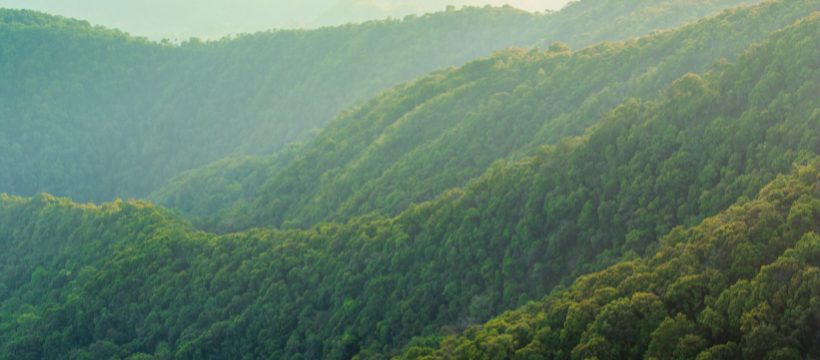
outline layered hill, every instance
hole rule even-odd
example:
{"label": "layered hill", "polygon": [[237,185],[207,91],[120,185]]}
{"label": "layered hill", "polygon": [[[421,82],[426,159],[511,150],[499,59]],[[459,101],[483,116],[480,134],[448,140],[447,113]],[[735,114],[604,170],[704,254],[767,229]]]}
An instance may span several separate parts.
{"label": "layered hill", "polygon": [[489,4],[496,6],[510,5],[530,12],[543,11],[548,8],[558,10],[565,1],[525,0],[457,0],[453,1],[437,0],[410,1],[406,0],[381,0],[359,1],[337,0],[310,0],[294,2],[275,2],[260,0],[238,0],[230,2],[208,1],[198,3],[196,7],[183,0],[122,0],[113,2],[102,0],[4,0],[1,6],[16,9],[27,9],[87,20],[93,24],[99,24],[128,30],[132,33],[158,41],[164,38],[184,40],[192,36],[211,39],[219,39],[227,34],[250,33],[276,28],[314,28],[383,19],[388,17],[401,18],[410,14],[421,14],[443,10],[448,4],[460,8],[465,5],[482,6]]}
{"label": "layered hill", "polygon": [[[815,356],[818,313],[817,258],[818,174],[817,155],[820,120],[820,18],[816,14],[772,34],[731,61],[719,61],[703,76],[688,74],[669,84],[656,99],[630,99],[606,112],[584,135],[536,147],[532,155],[497,162],[465,187],[441,192],[441,199],[409,206],[396,217],[357,216],[344,223],[322,223],[305,230],[258,229],[222,236],[195,231],[189,223],[161,207],[134,201],[92,206],[44,195],[26,199],[3,196],[0,201],[0,284],[0,357],[11,359],[70,358],[175,359],[223,358],[256,359],[510,358],[521,359],[688,358],[800,359]],[[774,1],[731,12],[731,16],[776,23],[811,2]],[[524,307],[476,328],[502,310]],[[544,58],[575,56],[559,47]],[[727,30],[744,28],[724,19],[715,23]]]}
{"label": "layered hill", "polygon": [[[545,39],[550,42],[562,40],[579,47],[591,44],[590,39],[571,40],[573,33],[562,31],[565,23],[577,21],[589,24],[583,31],[598,34],[623,21],[623,13],[608,11],[615,3],[601,0],[585,0],[554,14],[533,14],[507,7],[470,8],[321,29],[271,31],[206,43],[193,38],[176,47],[167,42],[155,43],[83,22],[29,11],[0,11],[0,95],[0,191],[25,196],[46,192],[84,202],[112,201],[116,198],[145,197],[174,175],[238,154],[266,156],[282,149],[288,143],[310,137],[309,130],[319,127],[343,110],[384,90],[440,68],[458,65],[512,45],[526,47]],[[737,4],[738,0],[702,1],[638,2],[634,13],[649,24],[673,26]],[[627,30],[626,36],[649,32],[640,20]],[[677,3],[695,7],[695,12],[677,12]],[[650,7],[658,10],[648,14],[639,10]]]}
{"label": "layered hill", "polygon": [[[586,128],[599,122],[610,110],[634,97],[648,101],[657,98],[674,80],[689,72],[704,74],[721,58],[733,59],[750,44],[764,40],[768,34],[820,9],[815,1],[783,1],[729,10],[719,15],[676,29],[621,43],[603,43],[574,52],[557,42],[543,52],[512,49],[446,72],[438,72],[387,92],[329,122],[317,138],[298,149],[287,168],[280,162],[263,173],[277,175],[264,182],[248,183],[250,170],[212,182],[222,163],[181,175],[148,199],[195,217],[206,218],[200,228],[221,232],[237,231],[250,226],[299,227],[306,228],[323,221],[346,221],[354,217],[372,213],[389,217],[397,215],[409,205],[435,199],[444,190],[465,186],[500,158],[513,159],[534,155],[539,144],[554,144],[565,137],[583,134]],[[228,186],[234,183],[243,183],[241,188]]]}

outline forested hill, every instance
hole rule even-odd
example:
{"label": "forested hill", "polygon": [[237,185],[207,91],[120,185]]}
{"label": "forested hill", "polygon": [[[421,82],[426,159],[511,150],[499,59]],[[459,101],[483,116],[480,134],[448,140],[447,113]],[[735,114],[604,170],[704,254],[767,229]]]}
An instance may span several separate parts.
{"label": "forested hill", "polygon": [[198,227],[224,233],[251,227],[306,228],[323,221],[342,221],[372,213],[389,217],[397,215],[411,204],[431,200],[447,189],[464,186],[499,159],[534,155],[534,149],[543,144],[553,144],[566,136],[582,135],[586,128],[601,120],[606,112],[634,97],[647,101],[658,98],[659,94],[685,73],[705,74],[719,58],[734,59],[752,43],[763,41],[772,32],[820,10],[820,1],[769,1],[756,6],[736,8],[686,26],[621,43],[603,43],[574,52],[559,42],[542,52],[511,49],[446,72],[439,72],[387,91],[329,122],[319,136],[305,145],[265,161],[262,167],[242,165],[238,158],[178,176],[148,199],[195,217],[205,218]]}
{"label": "forested hill", "polygon": [[[530,302],[515,311],[509,311],[481,326],[473,326],[458,334],[455,326],[443,327],[440,335],[419,341],[394,360],[543,359],[611,359],[784,360],[817,359],[820,354],[820,239],[817,219],[820,214],[818,166],[797,167],[790,176],[780,176],[763,190],[756,200],[738,204],[693,228],[663,238],[655,256],[625,261],[602,272],[582,277],[568,288],[559,287],[538,302]],[[370,350],[353,359],[384,359]]]}
{"label": "forested hill", "polygon": [[[569,22],[584,22],[583,31],[597,34],[633,15],[615,11],[621,2],[598,0],[583,0],[555,14],[533,14],[510,8],[470,8],[307,31],[299,30],[273,31],[204,43],[193,38],[177,47],[166,43],[150,43],[124,33],[30,11],[0,10],[0,95],[0,192],[29,196],[42,191],[84,202],[146,196],[174,175],[236,154],[268,155],[297,140],[311,137],[306,131],[321,126],[344,109],[402,81],[408,81],[434,70],[460,64],[513,45],[525,47],[540,41],[564,41],[579,47],[591,44],[592,39],[573,39],[574,33],[555,32]],[[705,1],[644,2],[634,4],[635,16],[655,26],[671,27],[737,4],[738,0]],[[650,30],[640,21],[631,24],[625,36],[646,33]],[[697,9],[692,12],[676,11],[681,4]],[[653,12],[639,11],[651,7]]]}
{"label": "forested hill", "polygon": [[[820,322],[816,218],[820,217],[820,136],[820,15],[813,15],[752,45],[733,61],[720,61],[705,75],[686,74],[666,87],[656,100],[629,99],[607,112],[584,135],[537,147],[533,156],[496,164],[462,189],[445,190],[438,200],[410,206],[397,217],[362,216],[343,223],[323,223],[306,230],[259,229],[221,236],[198,231],[166,209],[142,202],[118,202],[97,207],[42,195],[29,199],[0,196],[0,359],[388,359],[737,359],[811,359],[818,354],[817,339]],[[740,9],[730,15],[774,23],[807,1],[767,2],[759,10]],[[718,24],[728,30],[742,28],[722,19]],[[495,314],[513,308],[521,309],[491,321]]]}

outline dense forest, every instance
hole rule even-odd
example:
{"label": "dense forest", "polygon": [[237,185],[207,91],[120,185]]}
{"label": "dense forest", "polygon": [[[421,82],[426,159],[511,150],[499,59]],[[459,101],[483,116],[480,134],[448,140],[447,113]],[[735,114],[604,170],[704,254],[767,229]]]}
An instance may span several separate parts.
{"label": "dense forest", "polygon": [[[456,66],[511,46],[527,47],[539,42],[565,41],[573,48],[584,47],[604,33],[627,37],[646,34],[653,29],[671,28],[741,3],[737,0],[693,1],[639,1],[631,6],[635,16],[644,21],[623,22],[633,16],[612,1],[587,0],[571,4],[555,14],[534,14],[507,7],[471,7],[415,16],[312,30],[277,30],[206,42],[193,38],[177,46],[167,42],[154,43],[114,30],[93,26],[85,22],[28,11],[0,10],[0,164],[0,168],[13,170],[0,172],[0,191],[26,196],[46,192],[82,203],[146,197],[175,175],[239,154],[254,156],[274,154],[290,143],[309,139],[319,127],[345,109],[396,85],[438,69]],[[579,30],[593,35],[577,39],[566,23],[585,23]],[[611,28],[624,25],[623,33],[613,34]],[[692,11],[678,11],[684,5]]]}
{"label": "dense forest", "polygon": [[[208,43],[158,44],[74,20],[28,12],[2,11],[0,87],[0,170],[0,218],[0,359],[241,360],[536,360],[675,359],[820,360],[820,112],[820,0],[771,0],[755,5],[735,7],[667,31],[644,30],[703,13],[683,9],[695,2],[580,1],[555,14],[530,14],[507,8],[465,8],[414,18],[310,31],[265,33]],[[275,93],[290,101],[342,78],[276,91],[264,80],[236,75],[253,73],[242,53],[263,62],[267,46],[283,35],[299,40],[366,31],[390,44],[413,23],[455,26],[460,16],[464,25],[476,18],[544,35],[529,38],[544,48],[509,48],[396,85],[342,111],[317,131],[280,117],[294,134],[262,140],[271,118],[251,114],[250,105],[275,108],[262,97]],[[19,178],[44,181],[26,192],[60,187],[76,199],[16,191]],[[86,200],[118,193],[152,194],[145,199],[82,204]],[[365,61],[366,51],[335,44],[358,60],[347,64],[374,67],[386,58]],[[87,53],[81,62],[62,61],[52,47]],[[341,56],[330,51],[315,68],[323,71]],[[174,126],[212,124],[194,135]],[[556,26],[560,21],[594,23],[595,27]],[[107,162],[78,162],[85,154],[103,157]],[[620,42],[596,41],[643,34],[649,35]],[[77,76],[79,87],[53,80]],[[185,153],[208,165],[183,163]],[[432,38],[441,30],[418,27]],[[231,93],[232,103],[212,100]],[[227,128],[244,120],[246,129]],[[103,133],[107,146],[93,142]],[[698,2],[705,9],[721,4]]]}
{"label": "dense forest", "polygon": [[[476,359],[734,359],[816,359],[820,354],[820,238],[816,221],[820,213],[819,163],[815,160],[811,166],[799,166],[789,175],[779,177],[763,189],[755,200],[741,202],[687,230],[680,229],[661,239],[657,251],[651,256],[623,261],[601,272],[582,277],[567,288],[558,287],[540,301],[528,303],[515,311],[509,311],[481,326],[473,326],[460,333],[451,327],[444,327],[437,336],[417,341],[398,360]],[[353,359],[382,359],[370,350]]]}
{"label": "dense forest", "polygon": [[[499,156],[470,180],[439,192],[437,199],[350,216],[338,223],[294,217],[279,224],[264,219],[265,207],[245,206],[250,226],[276,225],[223,235],[203,232],[176,213],[140,200],[86,206],[42,194],[32,198],[0,196],[0,359],[595,359],[803,359],[817,357],[820,328],[819,256],[820,175],[820,16],[807,16],[819,6],[807,0],[792,0],[730,10],[713,18],[623,44],[604,44],[573,52],[560,43],[542,51],[511,50],[405,84],[341,115],[312,140],[291,146],[275,157],[233,156],[184,179],[202,190],[230,181],[230,200],[238,204],[251,185],[267,182],[257,197],[267,200],[278,179],[294,165],[302,168],[298,184],[330,180],[342,172],[322,171],[320,164],[339,161],[327,134],[347,133],[362,147],[385,144],[391,132],[420,121],[417,139],[424,139],[427,126],[453,117],[450,112],[426,122],[392,109],[425,111],[426,104],[451,103],[431,111],[465,112],[457,127],[429,129],[450,135],[487,125],[486,116],[502,125],[492,129],[519,145]],[[533,116],[544,126],[526,130],[531,137],[515,141],[513,122],[505,123],[499,109],[520,120],[527,97],[544,98],[551,88],[565,96],[567,107],[600,114],[578,130],[569,128],[573,113]],[[573,106],[573,93],[561,89],[557,76],[573,82],[574,73],[588,75],[590,81],[622,83],[605,105],[585,97]],[[716,62],[700,62],[680,44],[706,44],[718,35],[735,40],[726,45],[714,44]],[[612,71],[598,64],[615,63],[620,55],[644,64],[645,76],[627,65]],[[583,60],[614,74],[601,80],[584,68]],[[691,60],[701,75],[687,73],[678,55]],[[479,148],[450,142],[480,157]],[[384,159],[402,155],[362,151]],[[380,134],[354,125],[358,123],[383,130]],[[486,136],[485,147],[502,148]],[[748,47],[735,56],[730,46]]]}
{"label": "dense forest", "polygon": [[513,49],[471,62],[458,69],[436,73],[386,92],[329,122],[315,140],[302,146],[286,168],[279,160],[265,173],[277,175],[255,185],[241,179],[258,178],[242,172],[234,172],[236,177],[217,182],[199,180],[212,178],[219,164],[183,174],[149,197],[152,201],[203,219],[200,228],[222,233],[244,229],[250,226],[309,227],[322,221],[343,221],[373,212],[389,216],[396,216],[410,204],[431,200],[447,189],[461,187],[480,175],[497,159],[531,156],[540,144],[553,144],[567,136],[582,135],[587,127],[599,121],[607,111],[631,98],[654,99],[676,79],[689,72],[704,74],[721,58],[734,59],[751,44],[765,39],[770,32],[786,26],[820,8],[817,1],[792,1],[786,3],[774,2],[752,7],[729,10],[715,17],[672,30],[623,43],[604,43],[571,53],[566,46],[556,43],[542,52]]}

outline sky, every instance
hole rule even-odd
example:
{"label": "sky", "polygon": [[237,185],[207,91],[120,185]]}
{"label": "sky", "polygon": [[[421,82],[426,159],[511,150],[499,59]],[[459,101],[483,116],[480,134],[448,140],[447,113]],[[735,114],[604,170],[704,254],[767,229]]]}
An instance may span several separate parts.
{"label": "sky", "polygon": [[248,33],[276,28],[312,28],[391,17],[400,18],[409,14],[419,14],[444,10],[446,5],[454,5],[458,8],[465,5],[482,6],[488,4],[496,6],[507,4],[528,11],[558,10],[566,4],[567,0],[0,0],[0,8],[29,9],[85,20],[95,25],[103,25],[110,28],[118,28],[133,35],[145,36],[153,40],[165,38],[183,40],[193,36],[208,39],[217,39],[229,34]]}

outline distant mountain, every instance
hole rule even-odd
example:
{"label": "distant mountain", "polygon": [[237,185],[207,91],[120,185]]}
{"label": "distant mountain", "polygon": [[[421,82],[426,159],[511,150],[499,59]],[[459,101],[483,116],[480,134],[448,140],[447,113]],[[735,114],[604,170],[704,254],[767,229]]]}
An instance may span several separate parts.
{"label": "distant mountain", "polygon": [[349,22],[363,22],[374,19],[382,19],[387,17],[402,18],[410,14],[421,15],[442,10],[447,6],[451,6],[455,9],[459,9],[464,6],[483,6],[487,5],[500,7],[506,5],[531,12],[543,12],[547,10],[560,10],[567,2],[563,0],[485,0],[481,1],[469,0],[451,0],[447,1],[433,0],[410,1],[406,0],[337,0],[314,18],[303,24],[309,28],[342,24]]}
{"label": "distant mountain", "polygon": [[509,3],[514,7],[532,12],[548,9],[559,10],[567,0],[428,0],[418,1],[396,0],[315,0],[295,1],[273,0],[210,0],[193,3],[186,0],[121,0],[115,1],[93,0],[2,0],[0,7],[33,10],[87,20],[93,24],[119,28],[158,41],[164,38],[186,40],[190,37],[217,40],[229,34],[250,33],[272,29],[314,28],[385,19],[389,16],[400,19],[409,14],[421,15],[443,10],[450,4],[459,9],[463,6],[482,6],[486,5],[501,6]]}
{"label": "distant mountain", "polygon": [[192,36],[216,40],[229,34],[263,31],[275,28],[282,28],[285,24],[297,25],[314,17],[323,9],[327,8],[338,0],[309,0],[301,1],[259,0],[241,0],[229,1],[211,0],[192,2],[184,0],[120,0],[116,1],[94,0],[2,0],[0,7],[15,9],[28,9],[90,21],[94,25],[103,25],[120,29],[158,41],[165,37],[182,41]]}

